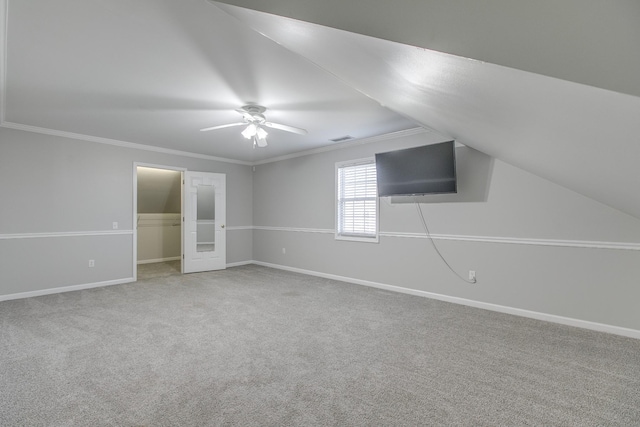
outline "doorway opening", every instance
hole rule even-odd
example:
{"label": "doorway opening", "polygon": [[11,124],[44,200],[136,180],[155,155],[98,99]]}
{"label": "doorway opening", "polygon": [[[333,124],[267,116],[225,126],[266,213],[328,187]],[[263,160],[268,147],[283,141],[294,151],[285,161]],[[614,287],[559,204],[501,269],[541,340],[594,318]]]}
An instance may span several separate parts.
{"label": "doorway opening", "polygon": [[133,222],[134,226],[133,247],[133,278],[137,281],[139,269],[144,270],[144,278],[163,277],[169,275],[226,269],[226,175],[219,173],[188,171],[182,168],[133,162]]}
{"label": "doorway opening", "polygon": [[140,164],[134,164],[134,223],[135,227],[134,240],[134,254],[133,267],[135,280],[164,277],[182,274],[183,268],[182,264],[183,256],[182,236],[183,230],[183,210],[182,194],[184,169],[156,165]]}

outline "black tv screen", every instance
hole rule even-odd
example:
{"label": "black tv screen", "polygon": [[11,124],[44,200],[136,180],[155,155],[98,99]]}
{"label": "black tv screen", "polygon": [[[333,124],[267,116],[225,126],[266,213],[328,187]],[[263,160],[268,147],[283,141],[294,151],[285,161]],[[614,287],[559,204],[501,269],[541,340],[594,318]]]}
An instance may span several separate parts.
{"label": "black tv screen", "polygon": [[378,196],[382,197],[387,196],[457,193],[455,154],[455,141],[446,142],[375,154]]}

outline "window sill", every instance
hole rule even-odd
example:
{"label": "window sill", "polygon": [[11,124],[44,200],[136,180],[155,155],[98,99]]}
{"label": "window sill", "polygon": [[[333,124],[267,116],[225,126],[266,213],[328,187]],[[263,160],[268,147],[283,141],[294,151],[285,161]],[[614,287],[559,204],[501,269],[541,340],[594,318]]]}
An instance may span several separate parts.
{"label": "window sill", "polygon": [[362,242],[373,243],[378,243],[379,239],[378,235],[369,237],[354,235],[346,235],[336,234],[335,236],[335,240],[352,241]]}

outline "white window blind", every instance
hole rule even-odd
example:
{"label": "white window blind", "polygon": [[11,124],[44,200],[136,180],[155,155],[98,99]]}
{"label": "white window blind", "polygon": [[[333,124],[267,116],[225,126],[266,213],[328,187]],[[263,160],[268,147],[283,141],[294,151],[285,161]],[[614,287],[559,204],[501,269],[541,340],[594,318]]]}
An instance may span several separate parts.
{"label": "white window blind", "polygon": [[368,240],[373,239],[377,240],[377,209],[378,205],[377,194],[375,161],[372,159],[365,162],[341,164],[337,166],[337,237],[345,237],[362,238]]}

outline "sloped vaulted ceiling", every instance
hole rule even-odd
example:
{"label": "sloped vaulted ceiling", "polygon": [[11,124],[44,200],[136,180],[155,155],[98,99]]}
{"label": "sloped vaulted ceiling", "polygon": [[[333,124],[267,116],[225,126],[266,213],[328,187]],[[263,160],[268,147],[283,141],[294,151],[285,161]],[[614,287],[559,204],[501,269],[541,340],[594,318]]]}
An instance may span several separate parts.
{"label": "sloped vaulted ceiling", "polygon": [[640,56],[637,51],[640,40],[640,2],[633,0],[614,0],[605,2],[598,0],[488,0],[480,2],[476,0],[396,0],[392,2],[385,0],[222,0],[218,2],[234,5],[382,39],[460,56],[634,95],[640,97]]}
{"label": "sloped vaulted ceiling", "polygon": [[633,1],[598,2],[594,1],[538,2],[496,0],[479,3],[471,0],[458,2],[401,0],[390,2],[380,0],[356,1],[231,0],[215,3],[252,28],[331,73],[344,82],[389,108],[472,147],[639,218],[640,214],[640,166],[640,57],[640,3]]}

